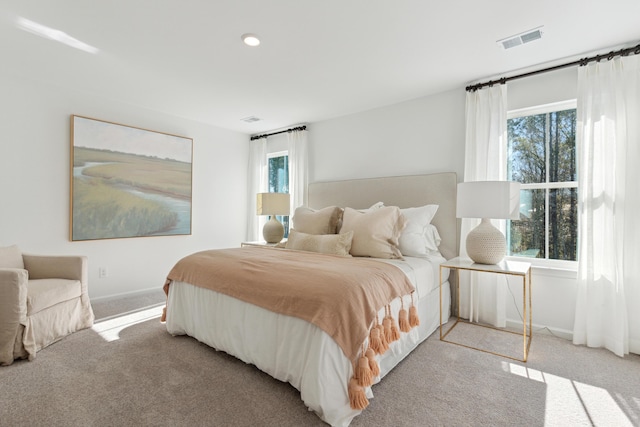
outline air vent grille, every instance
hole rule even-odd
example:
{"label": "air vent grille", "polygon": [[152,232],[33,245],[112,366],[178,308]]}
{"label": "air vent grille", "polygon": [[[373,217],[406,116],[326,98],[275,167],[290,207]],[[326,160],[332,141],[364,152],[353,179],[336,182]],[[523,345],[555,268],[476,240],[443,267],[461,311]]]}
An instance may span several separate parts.
{"label": "air vent grille", "polygon": [[523,43],[520,37],[515,37],[517,38],[513,38],[502,41],[503,49],[507,49],[521,45]]}
{"label": "air vent grille", "polygon": [[248,123],[253,123],[261,120],[263,120],[259,118],[254,116],[250,116],[242,119],[240,120]]}
{"label": "air vent grille", "polygon": [[520,38],[521,38],[523,43],[527,43],[541,38],[542,36],[542,32],[538,29],[531,32],[523,34]]}
{"label": "air vent grille", "polygon": [[538,27],[538,28],[519,34],[497,41],[498,44],[504,49],[509,49],[527,43],[537,40],[541,38],[543,33],[542,30],[543,27]]}

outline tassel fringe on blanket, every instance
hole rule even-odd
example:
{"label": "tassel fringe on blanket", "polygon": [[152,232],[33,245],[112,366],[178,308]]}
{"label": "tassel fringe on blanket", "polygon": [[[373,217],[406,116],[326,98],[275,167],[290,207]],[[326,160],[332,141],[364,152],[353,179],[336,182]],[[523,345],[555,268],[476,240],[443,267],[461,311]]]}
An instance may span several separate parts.
{"label": "tassel fringe on blanket", "polygon": [[413,294],[412,292],[411,297],[412,304],[409,310],[409,322],[411,327],[419,326],[420,325],[420,321],[418,316],[417,309],[414,304],[413,299]]}
{"label": "tassel fringe on blanket", "polygon": [[404,307],[404,302],[401,298],[401,310],[399,311],[398,318],[400,331],[405,333],[410,331],[411,327],[407,310]]}
{"label": "tassel fringe on blanket", "polygon": [[376,358],[376,354],[384,354],[389,348],[389,344],[400,339],[400,332],[408,332],[414,327],[420,324],[412,293],[411,298],[411,305],[408,312],[404,308],[404,303],[401,297],[401,309],[398,314],[399,327],[391,313],[391,305],[386,305],[385,314],[381,325],[376,314],[375,324],[371,328],[367,347],[363,344],[360,356],[354,365],[354,374],[348,383],[348,393],[351,408],[357,410],[365,409],[369,404],[365,389],[373,384],[374,379],[380,375],[380,369]]}

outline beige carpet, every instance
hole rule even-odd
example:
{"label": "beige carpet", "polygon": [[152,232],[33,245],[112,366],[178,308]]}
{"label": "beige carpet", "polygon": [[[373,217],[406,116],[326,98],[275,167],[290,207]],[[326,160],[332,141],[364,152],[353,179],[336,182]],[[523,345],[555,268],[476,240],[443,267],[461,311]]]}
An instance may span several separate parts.
{"label": "beige carpet", "polygon": [[[159,292],[94,304],[96,328],[78,332],[41,351],[33,362],[17,361],[11,366],[0,368],[0,426],[315,426],[324,424],[303,405],[297,390],[224,353],[218,352],[188,337],[171,337],[157,318],[163,294]],[[437,332],[420,346],[379,384],[373,387],[375,397],[368,408],[352,422],[352,426],[562,426],[585,425],[610,426],[640,425],[640,357],[635,355],[620,358],[607,351],[574,346],[568,341],[540,333],[534,335],[528,363],[519,362],[439,341]],[[474,328],[458,330],[456,339],[485,340]]]}

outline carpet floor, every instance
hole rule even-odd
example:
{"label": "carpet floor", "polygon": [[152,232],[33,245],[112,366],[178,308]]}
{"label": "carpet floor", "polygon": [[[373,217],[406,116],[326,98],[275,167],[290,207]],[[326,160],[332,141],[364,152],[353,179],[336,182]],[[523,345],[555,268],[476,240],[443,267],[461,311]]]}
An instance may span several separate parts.
{"label": "carpet floor", "polygon": [[[39,352],[34,362],[16,361],[13,365],[0,368],[0,426],[321,426],[325,424],[305,407],[297,390],[222,352],[218,352],[190,337],[172,337],[158,320],[165,296],[160,291],[128,298],[94,303],[96,326],[71,335]],[[351,426],[640,426],[640,356],[634,355],[620,358],[605,350],[575,346],[568,341],[548,334],[534,333],[528,362],[524,363],[440,341],[437,331],[373,388],[374,397],[367,409],[352,422]],[[489,345],[508,346],[491,335],[481,336],[476,327],[457,325],[455,339]]]}

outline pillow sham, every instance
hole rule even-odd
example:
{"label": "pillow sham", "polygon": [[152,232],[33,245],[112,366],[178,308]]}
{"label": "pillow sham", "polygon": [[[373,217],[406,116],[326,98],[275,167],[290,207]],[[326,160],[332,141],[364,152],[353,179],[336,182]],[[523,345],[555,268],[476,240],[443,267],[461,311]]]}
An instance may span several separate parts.
{"label": "pillow sham", "polygon": [[[368,208],[362,209],[358,209],[359,212],[365,213],[379,208],[384,206],[384,203],[380,201],[381,202],[377,202]],[[340,233],[342,226],[343,216],[343,212],[339,220],[337,227],[337,233]]]}
{"label": "pillow sham", "polygon": [[359,209],[359,212],[365,213],[384,207],[384,202],[379,201],[379,202],[374,203],[373,205],[368,208],[363,209]]}
{"label": "pillow sham", "polygon": [[382,258],[403,258],[398,246],[398,239],[405,225],[405,221],[398,207],[383,207],[363,212],[348,207],[344,209],[342,228],[339,233],[353,232],[352,244],[350,253],[354,256]]}
{"label": "pillow sham", "polygon": [[330,254],[350,257],[350,250],[352,242],[353,232],[341,234],[331,234],[317,235],[300,232],[291,229],[285,247],[287,249],[299,250],[326,254]]}
{"label": "pillow sham", "polygon": [[8,247],[0,247],[0,268],[11,268],[24,269],[24,264],[21,251],[17,245],[13,245]]}
{"label": "pillow sham", "polygon": [[425,226],[423,233],[416,233],[402,234],[399,239],[399,248],[403,256],[422,257],[439,253],[439,247],[441,239],[436,227],[432,224],[429,224]]}
{"label": "pillow sham", "polygon": [[429,224],[425,229],[425,242],[427,253],[439,252],[439,246],[442,240],[438,232],[437,228],[433,224]]}
{"label": "pillow sham", "polygon": [[441,240],[436,228],[430,223],[438,209],[439,205],[426,205],[421,207],[405,208],[400,210],[406,221],[406,226],[399,238],[399,247],[400,251],[403,255],[416,257],[425,256],[433,251],[437,251]]}
{"label": "pillow sham", "polygon": [[336,234],[338,225],[342,216],[342,209],[336,206],[332,206],[317,210],[302,206],[296,209],[292,218],[293,229],[303,233],[319,235],[324,234]]}

